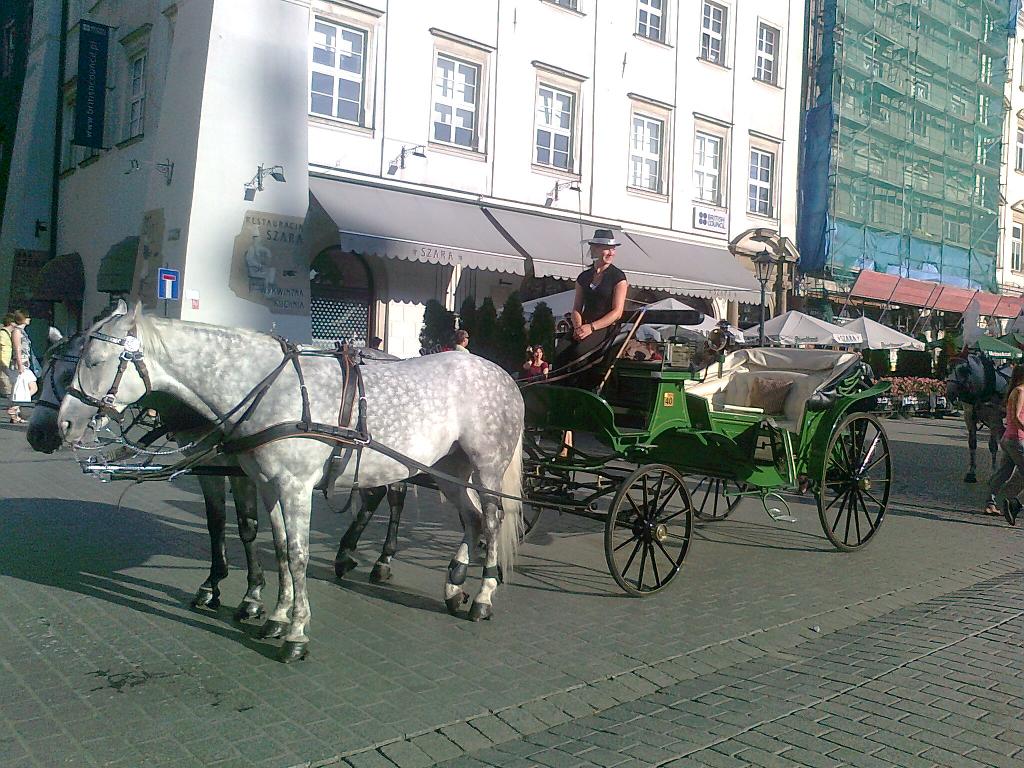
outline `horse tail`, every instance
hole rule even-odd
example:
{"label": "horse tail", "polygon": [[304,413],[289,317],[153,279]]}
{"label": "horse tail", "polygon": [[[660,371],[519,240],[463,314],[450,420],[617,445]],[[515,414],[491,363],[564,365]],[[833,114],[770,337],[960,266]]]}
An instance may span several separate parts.
{"label": "horse tail", "polygon": [[522,503],[518,500],[522,493],[522,469],[523,463],[522,432],[520,431],[516,446],[501,481],[501,492],[517,499],[503,498],[501,502],[503,511],[502,521],[498,532],[497,551],[498,562],[506,579],[511,575],[519,544],[523,535],[523,526]]}

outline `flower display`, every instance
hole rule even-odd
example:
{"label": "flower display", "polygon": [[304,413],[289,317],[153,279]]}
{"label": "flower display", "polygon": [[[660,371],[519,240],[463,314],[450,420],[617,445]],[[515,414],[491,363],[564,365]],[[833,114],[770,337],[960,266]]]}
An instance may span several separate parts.
{"label": "flower display", "polygon": [[888,377],[880,380],[891,383],[890,394],[895,397],[917,396],[927,398],[930,394],[945,395],[945,381],[924,377]]}

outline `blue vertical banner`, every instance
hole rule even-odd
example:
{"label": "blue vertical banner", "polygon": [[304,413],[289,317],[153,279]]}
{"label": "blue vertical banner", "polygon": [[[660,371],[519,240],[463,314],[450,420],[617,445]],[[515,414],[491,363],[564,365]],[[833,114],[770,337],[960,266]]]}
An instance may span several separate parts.
{"label": "blue vertical banner", "polygon": [[83,19],[80,24],[77,83],[74,122],[73,144],[98,149],[103,149],[103,140],[109,37],[112,28]]}

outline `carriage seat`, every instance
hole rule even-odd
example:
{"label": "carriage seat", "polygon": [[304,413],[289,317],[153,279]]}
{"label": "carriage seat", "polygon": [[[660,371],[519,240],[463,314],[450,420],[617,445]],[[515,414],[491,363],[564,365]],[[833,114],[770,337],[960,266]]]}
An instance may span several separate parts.
{"label": "carriage seat", "polygon": [[703,381],[688,382],[684,391],[707,399],[711,412],[730,412],[728,406],[743,409],[757,409],[746,412],[763,413],[750,399],[755,379],[781,380],[792,382],[781,412],[769,414],[778,426],[799,434],[807,401],[814,392],[825,387],[841,377],[860,357],[855,353],[820,350],[757,348],[736,351],[726,356],[720,371],[717,362],[703,371]]}

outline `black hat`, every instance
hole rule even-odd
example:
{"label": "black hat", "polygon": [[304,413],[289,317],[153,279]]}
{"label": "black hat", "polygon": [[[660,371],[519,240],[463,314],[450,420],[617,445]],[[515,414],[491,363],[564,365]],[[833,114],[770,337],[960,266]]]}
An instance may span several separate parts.
{"label": "black hat", "polygon": [[595,229],[594,236],[587,242],[591,245],[614,246],[622,245],[614,237],[612,230],[608,229]]}

